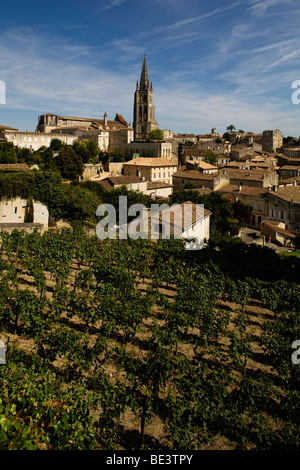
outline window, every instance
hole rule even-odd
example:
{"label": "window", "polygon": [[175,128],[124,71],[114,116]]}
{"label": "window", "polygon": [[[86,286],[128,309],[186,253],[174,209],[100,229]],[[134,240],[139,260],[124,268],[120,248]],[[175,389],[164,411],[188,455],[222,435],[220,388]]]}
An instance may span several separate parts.
{"label": "window", "polygon": [[15,215],[17,212],[17,207],[15,207]]}
{"label": "window", "polygon": [[154,173],[153,176],[154,180],[156,177],[156,173]]}
{"label": "window", "polygon": [[262,211],[262,203],[258,203],[258,210],[261,211]]}
{"label": "window", "polygon": [[284,211],[280,211],[279,214],[279,218],[281,219],[285,219],[285,212]]}

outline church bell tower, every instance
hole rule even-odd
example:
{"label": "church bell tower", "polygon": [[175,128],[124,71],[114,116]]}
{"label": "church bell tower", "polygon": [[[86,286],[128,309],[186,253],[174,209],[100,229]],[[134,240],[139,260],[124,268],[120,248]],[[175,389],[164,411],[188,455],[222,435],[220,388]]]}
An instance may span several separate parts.
{"label": "church bell tower", "polygon": [[146,59],[145,55],[141,74],[140,83],[137,82],[136,90],[134,96],[134,103],[133,128],[135,132],[135,140],[146,140],[148,136],[151,131],[158,128],[158,125],[155,119],[155,108],[153,104],[153,94],[152,81],[150,85],[147,66]]}

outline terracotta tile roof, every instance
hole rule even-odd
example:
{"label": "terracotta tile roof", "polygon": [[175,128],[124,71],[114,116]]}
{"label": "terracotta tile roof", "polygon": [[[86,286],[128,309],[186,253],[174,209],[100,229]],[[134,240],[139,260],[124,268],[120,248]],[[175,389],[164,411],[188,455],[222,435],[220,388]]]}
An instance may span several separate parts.
{"label": "terracotta tile roof", "polygon": [[262,224],[270,228],[275,231],[284,235],[290,236],[292,238],[296,238],[296,235],[293,233],[281,227],[280,227],[274,223],[270,222],[266,220],[262,221]]}
{"label": "terracotta tile roof", "polygon": [[153,219],[157,218],[158,221],[167,220],[168,213],[170,218],[170,225],[180,227],[183,229],[186,229],[197,222],[210,215],[212,213],[205,208],[191,202],[192,201],[188,201],[181,204],[174,208],[170,208],[159,212],[158,216],[153,215]]}
{"label": "terracotta tile roof", "polygon": [[224,198],[233,203],[236,202],[236,198],[231,194],[229,193],[226,193],[222,194]]}
{"label": "terracotta tile roof", "polygon": [[119,176],[110,176],[106,178],[108,182],[109,182],[113,185],[121,185],[126,184],[139,183],[144,182],[141,177],[135,176],[125,176],[121,175]]}
{"label": "terracotta tile roof", "polygon": [[106,179],[103,179],[99,180],[93,180],[96,182],[102,186],[103,186],[104,189],[109,190],[107,189],[112,189],[113,187],[113,185]]}
{"label": "terracotta tile roof", "polygon": [[275,192],[270,190],[270,194],[274,196],[284,200],[288,202],[292,202],[298,204],[300,204],[300,185],[295,185],[297,186],[289,186],[281,187]]}
{"label": "terracotta tile roof", "polygon": [[196,191],[201,194],[203,195],[205,194],[209,194],[213,191],[209,188],[192,188],[188,189],[184,189],[184,191]]}
{"label": "terracotta tile roof", "polygon": [[263,196],[264,195],[268,192],[267,188],[251,186],[247,186],[243,185],[242,184],[240,192],[239,190],[239,185],[229,184],[218,190],[219,192],[226,193],[231,193],[245,195]]}
{"label": "terracotta tile roof", "polygon": [[122,175],[118,176],[110,176],[97,181],[97,180],[95,181],[102,185],[105,189],[110,189],[117,185],[125,185],[135,183],[139,183],[144,182],[141,177],[135,176],[125,176]]}
{"label": "terracotta tile roof", "polygon": [[279,181],[278,184],[280,186],[284,186],[288,184],[291,185],[296,181],[297,184],[300,184],[300,176],[296,176],[288,178]]}
{"label": "terracotta tile roof", "polygon": [[300,164],[299,166],[295,165],[285,165],[283,166],[282,166],[278,169],[281,170],[291,170],[295,171],[296,170],[300,170]]}
{"label": "terracotta tile roof", "polygon": [[191,179],[208,180],[212,180],[218,176],[217,174],[205,174],[200,172],[196,170],[188,170],[184,171],[178,170],[180,171],[175,172],[172,176],[176,178],[177,177],[185,179]]}
{"label": "terracotta tile roof", "polygon": [[[73,121],[90,122],[94,125],[104,125],[104,119],[92,118],[77,117],[65,116],[56,115],[51,113],[47,113],[46,116],[54,116],[59,118],[60,119]],[[107,123],[108,127],[117,127],[121,128],[128,127],[128,125],[126,121],[121,114],[116,114],[115,120],[108,120]]]}
{"label": "terracotta tile roof", "polygon": [[259,180],[259,181],[264,179],[269,176],[275,173],[273,170],[254,169],[248,170],[239,169],[239,170],[229,168],[227,169],[222,169],[223,173],[225,170],[227,175],[232,179]]}
{"label": "terracotta tile roof", "polygon": [[153,182],[147,182],[147,189],[156,189],[163,188],[172,187],[174,186],[170,183],[166,183],[161,181],[157,182],[151,181]]}
{"label": "terracotta tile roof", "polygon": [[8,130],[17,131],[18,129],[10,127],[4,125],[0,125],[0,131],[3,130]]}
{"label": "terracotta tile roof", "polygon": [[201,161],[197,162],[197,163],[199,167],[200,168],[205,170],[206,169],[217,169],[217,166],[212,165],[204,161]]}
{"label": "terracotta tile roof", "polygon": [[123,164],[127,166],[129,165],[132,166],[163,167],[169,166],[176,167],[177,167],[177,163],[173,162],[170,160],[166,158],[162,157],[150,157],[152,158],[144,157],[138,157]]}

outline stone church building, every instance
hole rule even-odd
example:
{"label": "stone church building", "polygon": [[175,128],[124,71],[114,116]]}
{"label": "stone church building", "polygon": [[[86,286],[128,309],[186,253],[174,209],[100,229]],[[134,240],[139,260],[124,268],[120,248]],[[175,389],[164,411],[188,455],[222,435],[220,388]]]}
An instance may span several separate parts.
{"label": "stone church building", "polygon": [[134,100],[133,127],[135,134],[135,141],[146,140],[150,132],[158,128],[158,125],[155,119],[155,107],[153,103],[153,92],[152,81],[150,85],[146,60],[146,56],[144,59],[141,75],[140,82],[139,84],[137,80],[136,90],[134,96]]}

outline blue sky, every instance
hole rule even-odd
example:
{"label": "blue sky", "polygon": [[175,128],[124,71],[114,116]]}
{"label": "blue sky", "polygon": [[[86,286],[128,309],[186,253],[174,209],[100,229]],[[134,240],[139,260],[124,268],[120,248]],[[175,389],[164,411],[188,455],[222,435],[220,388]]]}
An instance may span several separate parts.
{"label": "blue sky", "polygon": [[238,129],[255,132],[278,128],[286,135],[300,136],[300,106],[292,103],[292,81],[300,79],[300,0],[183,0],[88,0],[23,1],[1,2],[0,35],[0,79],[6,84],[6,104],[0,104],[0,123],[23,130],[35,130],[39,115],[49,112],[62,115],[102,118],[105,111],[112,120],[118,112],[129,122],[133,122],[133,100],[136,82],[140,77],[144,54],[146,55],[150,80],[153,84],[156,119],[160,128],[178,132],[199,134],[209,132],[213,126],[222,134],[231,123]]}

